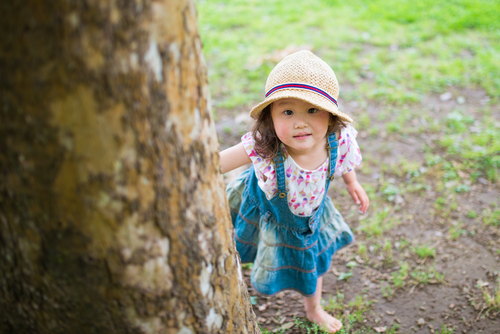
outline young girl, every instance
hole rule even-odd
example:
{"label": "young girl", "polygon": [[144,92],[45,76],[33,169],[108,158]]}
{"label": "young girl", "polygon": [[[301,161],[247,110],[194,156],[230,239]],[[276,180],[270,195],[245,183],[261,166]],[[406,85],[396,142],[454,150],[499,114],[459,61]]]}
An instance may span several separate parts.
{"label": "young girl", "polygon": [[235,233],[236,246],[243,263],[254,262],[251,274],[251,282],[259,292],[270,295],[286,289],[296,290],[303,295],[307,318],[328,332],[335,333],[342,327],[342,323],[324,311],[321,305],[322,277],[329,269],[333,253],[352,242],[353,234],[326,193],[333,177],[342,175],[348,191],[363,213],[367,210],[369,203],[366,193],[356,179],[354,169],[362,160],[355,138],[358,132],[348,124],[353,120],[337,109],[338,84],[333,70],[323,61],[309,51],[300,51],[284,58],[270,73],[266,83],[266,99],[251,110],[250,116],[257,120],[253,130],[242,137],[242,142],[220,153],[222,173],[251,162],[253,166],[228,185],[227,191]]}

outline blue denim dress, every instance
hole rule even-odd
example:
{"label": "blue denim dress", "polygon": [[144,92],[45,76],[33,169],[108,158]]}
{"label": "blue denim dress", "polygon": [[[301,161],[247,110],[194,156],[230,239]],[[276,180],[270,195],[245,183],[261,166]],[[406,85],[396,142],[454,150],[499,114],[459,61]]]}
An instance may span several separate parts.
{"label": "blue denim dress", "polygon": [[339,249],[353,242],[354,238],[352,232],[326,193],[333,176],[337,158],[337,141],[334,133],[328,137],[328,149],[330,153],[330,165],[325,187],[325,195],[321,204],[310,216],[297,216],[290,211],[287,201],[283,155],[280,149],[275,161],[278,191],[272,199],[268,200],[258,185],[258,180],[252,167],[228,184],[227,191],[232,220],[235,230],[235,240],[237,249],[243,263],[254,262],[251,274],[251,281],[256,290],[264,294],[271,295],[283,290],[295,290],[308,297],[315,294],[317,278],[326,273],[331,264],[332,255]]}

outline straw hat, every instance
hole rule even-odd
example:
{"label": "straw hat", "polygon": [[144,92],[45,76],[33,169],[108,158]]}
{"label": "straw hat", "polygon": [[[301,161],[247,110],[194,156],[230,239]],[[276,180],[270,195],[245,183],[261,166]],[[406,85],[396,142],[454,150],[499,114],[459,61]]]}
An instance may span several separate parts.
{"label": "straw hat", "polygon": [[339,92],[339,86],[333,70],[322,60],[309,51],[303,50],[287,56],[272,70],[268,77],[265,88],[266,94],[266,99],[254,107],[249,113],[252,118],[257,119],[261,111],[267,106],[273,102],[285,98],[296,98],[309,103],[317,107],[322,110],[325,110],[337,116],[344,122],[349,123],[353,121],[350,117],[338,110],[337,100]]}

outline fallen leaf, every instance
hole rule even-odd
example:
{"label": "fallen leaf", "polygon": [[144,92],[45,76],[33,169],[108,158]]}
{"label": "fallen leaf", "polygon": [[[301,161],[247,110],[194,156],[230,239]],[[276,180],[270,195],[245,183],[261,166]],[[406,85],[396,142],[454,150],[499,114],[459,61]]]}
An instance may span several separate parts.
{"label": "fallen leaf", "polygon": [[288,329],[292,328],[295,324],[294,322],[290,322],[283,324],[281,328],[284,329]]}
{"label": "fallen leaf", "polygon": [[382,327],[375,327],[374,330],[378,333],[382,333],[386,332],[387,328],[386,326]]}
{"label": "fallen leaf", "polygon": [[489,284],[489,282],[485,282],[481,280],[478,280],[477,282],[477,286],[480,288],[486,286],[490,285]]}
{"label": "fallen leaf", "polygon": [[395,315],[395,311],[392,311],[386,310],[386,314],[391,315]]}
{"label": "fallen leaf", "polygon": [[355,258],[355,259],[358,263],[363,264],[365,263],[365,261],[361,259],[359,255],[358,254]]}

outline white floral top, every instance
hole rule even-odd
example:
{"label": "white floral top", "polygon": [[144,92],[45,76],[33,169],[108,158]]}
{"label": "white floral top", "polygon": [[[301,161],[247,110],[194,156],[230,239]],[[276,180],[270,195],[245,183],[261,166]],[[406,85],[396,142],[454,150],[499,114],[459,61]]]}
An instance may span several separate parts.
{"label": "white floral top", "polygon": [[[286,149],[283,145],[282,149],[286,157],[284,163],[284,167],[286,176],[287,198],[289,207],[292,213],[302,216],[309,216],[320,205],[325,193],[326,177],[328,171],[329,161],[329,157],[317,170],[307,170],[297,165],[291,156],[287,154]],[[274,163],[270,160],[258,155],[255,150],[255,142],[250,131],[242,137],[242,142],[247,153],[253,163],[259,186],[266,195],[269,200],[277,193],[277,182],[274,167]],[[348,124],[340,133],[338,149],[338,156],[335,171],[335,176],[340,176],[349,172],[361,163],[362,158],[359,147],[355,139],[357,135],[357,131]]]}

